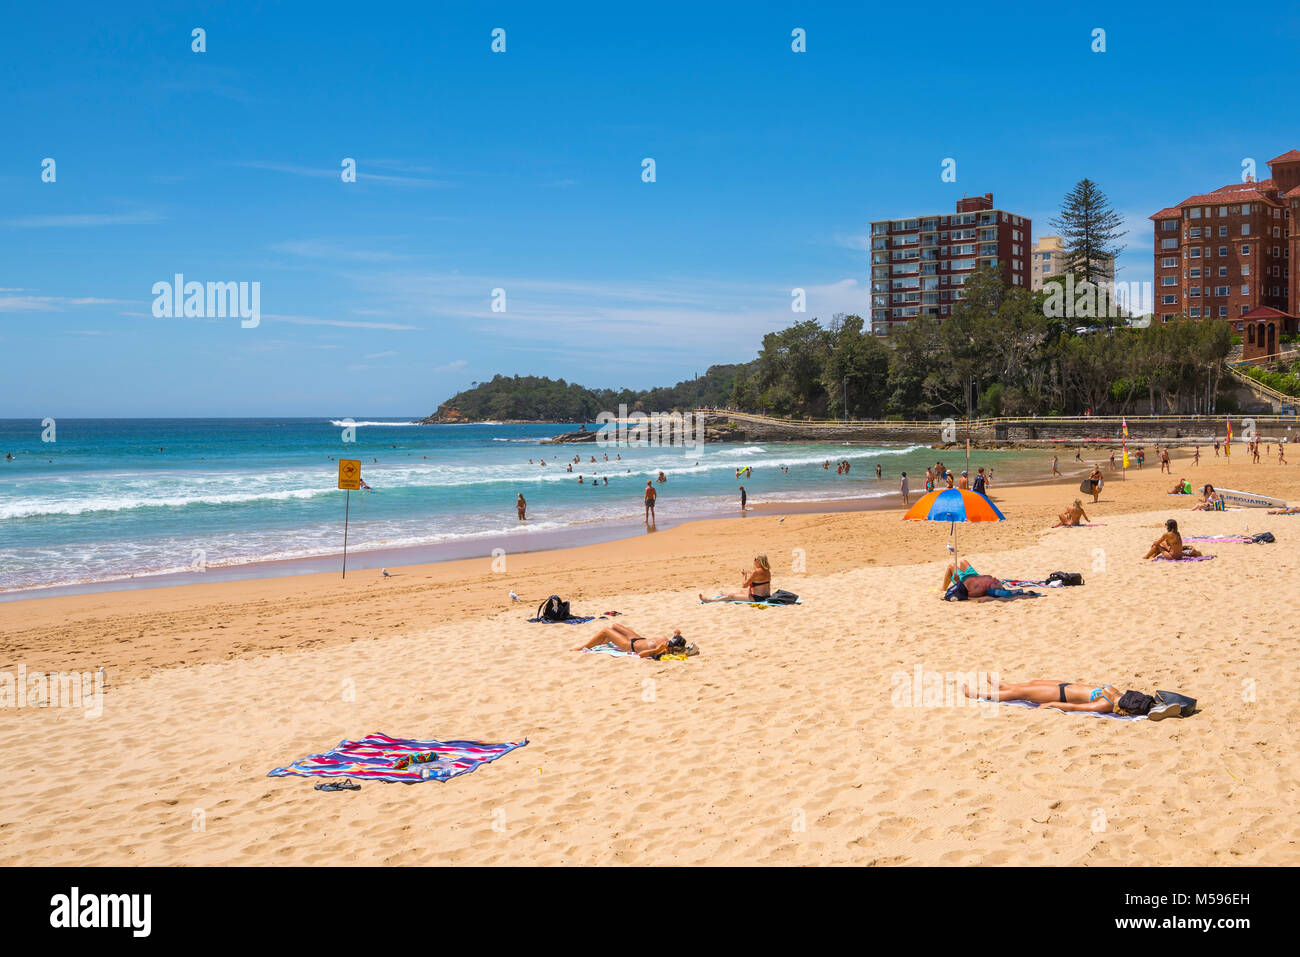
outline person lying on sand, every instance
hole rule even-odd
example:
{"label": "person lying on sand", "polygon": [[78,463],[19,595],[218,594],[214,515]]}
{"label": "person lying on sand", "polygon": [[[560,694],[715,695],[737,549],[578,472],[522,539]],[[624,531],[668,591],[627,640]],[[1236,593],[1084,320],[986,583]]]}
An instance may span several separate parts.
{"label": "person lying on sand", "polygon": [[698,598],[705,603],[717,601],[761,601],[771,596],[771,570],[767,556],[762,553],[755,555],[752,570],[742,570],[743,586],[747,591],[720,595],[716,598],[707,598],[701,593]]}
{"label": "person lying on sand", "polygon": [[1089,519],[1084,510],[1080,499],[1076,498],[1068,508],[1058,516],[1058,523],[1052,527],[1078,526]]}
{"label": "person lying on sand", "polygon": [[945,592],[953,585],[978,574],[969,561],[963,559],[955,563],[951,563],[947,566],[940,590]]}
{"label": "person lying on sand", "polygon": [[1003,581],[991,575],[975,575],[955,583],[945,591],[942,599],[962,601],[968,600],[980,602],[1042,597],[1039,592],[1010,587]]}
{"label": "person lying on sand", "polygon": [[1154,542],[1144,559],[1164,558],[1170,560],[1177,560],[1188,557],[1201,557],[1201,552],[1194,548],[1183,544],[1176,520],[1170,518],[1166,523],[1166,532]]}
{"label": "person lying on sand", "polygon": [[[1097,686],[1044,679],[1037,679],[1026,682],[1012,683],[999,681],[997,687],[982,695],[968,685],[963,685],[963,690],[967,697],[984,700],[1003,701],[1021,700],[1067,712],[1091,712],[1100,714],[1129,713],[1119,706],[1122,696],[1117,687],[1111,685]],[[1160,720],[1165,717],[1181,715],[1180,704],[1164,704],[1144,695],[1137,695],[1133,703],[1137,713],[1145,713],[1150,720]]]}
{"label": "person lying on sand", "polygon": [[608,643],[621,651],[634,653],[643,658],[658,657],[668,652],[685,653],[690,654],[695,645],[689,645],[681,635],[680,629],[674,629],[672,637],[654,638],[641,636],[628,626],[616,623],[603,628],[585,643],[575,646],[571,651],[580,651]]}

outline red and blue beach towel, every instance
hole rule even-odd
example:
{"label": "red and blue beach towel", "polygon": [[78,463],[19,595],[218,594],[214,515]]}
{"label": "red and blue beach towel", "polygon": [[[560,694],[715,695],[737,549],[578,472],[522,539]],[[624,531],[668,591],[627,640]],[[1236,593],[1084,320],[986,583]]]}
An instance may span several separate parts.
{"label": "red and blue beach towel", "polygon": [[267,775],[277,777],[294,776],[347,777],[367,780],[412,783],[429,780],[443,781],[474,771],[480,766],[528,744],[528,740],[491,744],[475,741],[453,740],[449,741],[397,739],[378,732],[359,740],[345,740],[329,751],[308,756],[286,767],[274,769]]}

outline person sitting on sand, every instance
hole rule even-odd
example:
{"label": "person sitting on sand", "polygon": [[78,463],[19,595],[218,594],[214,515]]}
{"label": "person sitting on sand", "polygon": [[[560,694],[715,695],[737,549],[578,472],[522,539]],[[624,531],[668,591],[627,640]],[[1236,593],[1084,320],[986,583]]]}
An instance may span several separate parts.
{"label": "person sitting on sand", "polygon": [[668,652],[677,652],[691,654],[695,646],[687,644],[679,629],[675,629],[671,637],[654,638],[639,635],[631,628],[619,622],[603,628],[587,641],[574,647],[571,651],[580,651],[608,643],[621,651],[633,653],[643,658],[656,658]]}
{"label": "person sitting on sand", "polygon": [[1078,526],[1088,520],[1080,499],[1076,498],[1068,508],[1058,516],[1059,522],[1052,527],[1069,527]]}
{"label": "person sitting on sand", "polygon": [[1214,490],[1214,486],[1207,483],[1201,487],[1201,501],[1192,506],[1192,512],[1207,512],[1222,511],[1223,505],[1223,498]]}
{"label": "person sitting on sand", "polygon": [[1166,521],[1166,532],[1154,542],[1144,559],[1164,558],[1168,560],[1178,560],[1191,557],[1202,557],[1202,553],[1193,547],[1184,545],[1175,519],[1170,519]]}
{"label": "person sitting on sand", "polygon": [[742,571],[744,592],[724,594],[712,599],[706,597],[701,593],[698,598],[705,603],[717,601],[762,601],[771,596],[771,570],[767,556],[762,553],[755,555],[752,570]]}
{"label": "person sitting on sand", "polygon": [[[1088,712],[1100,714],[1127,713],[1119,706],[1123,696],[1116,686],[1061,682],[1050,679],[1036,679],[1031,681],[1016,683],[999,681],[997,687],[984,695],[967,685],[963,685],[964,694],[970,698],[997,701],[1025,701],[1067,712]],[[1139,713],[1145,713],[1150,720],[1160,720],[1166,717],[1181,715],[1181,704],[1160,702],[1139,694]]]}
{"label": "person sitting on sand", "polygon": [[1179,480],[1169,494],[1192,494],[1190,482],[1184,478]]}

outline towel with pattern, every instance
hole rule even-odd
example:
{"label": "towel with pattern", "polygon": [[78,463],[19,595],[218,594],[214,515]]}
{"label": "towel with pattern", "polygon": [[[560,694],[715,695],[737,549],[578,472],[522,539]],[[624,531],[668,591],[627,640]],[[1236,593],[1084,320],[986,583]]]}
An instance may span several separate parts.
{"label": "towel with pattern", "polygon": [[[729,603],[747,605],[753,607],[765,608],[784,607],[793,604],[795,605],[802,604],[802,599],[797,599],[791,603],[772,602],[764,600],[755,601],[731,599],[726,599],[720,603]],[[722,595],[714,596],[713,602],[700,602],[701,604],[714,603],[718,603]]]}
{"label": "towel with pattern", "polygon": [[301,776],[346,777],[377,781],[415,783],[427,780],[443,781],[474,771],[480,766],[528,744],[528,740],[491,744],[476,741],[454,740],[448,741],[397,739],[378,732],[356,741],[344,740],[328,752],[310,755],[286,767],[273,769],[267,776]]}
{"label": "towel with pattern", "polygon": [[1209,535],[1207,536],[1188,536],[1181,539],[1186,543],[1254,543],[1253,537],[1245,535]]}
{"label": "towel with pattern", "polygon": [[[1142,720],[1148,720],[1147,715],[1133,715],[1077,711],[1066,712],[1058,710],[1059,714],[1074,715],[1085,715],[1091,717],[1131,721]],[[1020,707],[1039,709],[1040,707],[1037,703],[1023,700],[1010,700],[996,703]],[[1041,707],[1050,708],[1050,704]],[[984,701],[989,699],[980,699]]]}
{"label": "towel with pattern", "polygon": [[609,642],[589,648],[581,649],[585,653],[604,654],[619,657],[624,657],[639,658],[640,656],[630,652],[619,649]]}
{"label": "towel with pattern", "polygon": [[1180,559],[1173,559],[1162,556],[1156,557],[1153,561],[1160,562],[1167,562],[1171,563],[1184,562],[1198,562],[1212,560],[1217,556],[1211,555],[1202,555],[1200,556],[1185,556]]}
{"label": "towel with pattern", "polygon": [[[531,618],[526,620],[531,623],[544,623],[548,624],[555,623],[563,623],[573,625],[584,624],[594,620],[596,616],[571,616],[562,622],[550,620],[542,618]],[[599,616],[603,618],[607,616]]]}

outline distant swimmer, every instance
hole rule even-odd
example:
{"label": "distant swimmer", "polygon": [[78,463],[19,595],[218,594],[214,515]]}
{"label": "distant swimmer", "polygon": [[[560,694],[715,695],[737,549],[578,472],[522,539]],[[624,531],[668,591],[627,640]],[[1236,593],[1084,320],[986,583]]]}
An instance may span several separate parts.
{"label": "distant swimmer", "polygon": [[665,473],[661,470],[658,474],[657,481],[663,483],[667,481]]}
{"label": "distant swimmer", "polygon": [[882,479],[882,467],[878,464],[875,466],[877,478],[878,480]]}

